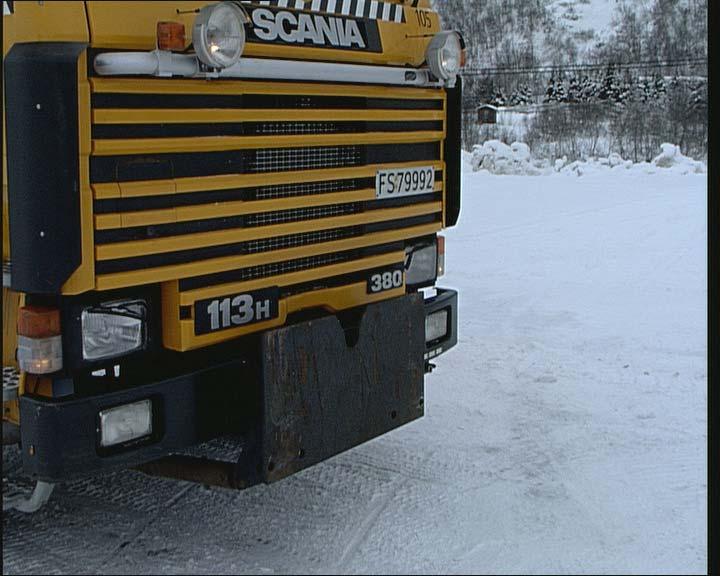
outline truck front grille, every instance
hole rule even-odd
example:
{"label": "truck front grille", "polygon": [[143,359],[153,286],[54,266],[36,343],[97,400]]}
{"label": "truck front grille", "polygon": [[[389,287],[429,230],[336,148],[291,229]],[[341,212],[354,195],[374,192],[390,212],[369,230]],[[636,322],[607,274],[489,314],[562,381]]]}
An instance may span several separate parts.
{"label": "truck front grille", "polygon": [[[178,287],[204,286],[269,278],[368,257],[367,250],[382,246],[397,251],[404,241],[436,232],[442,226],[444,109],[446,96],[442,90],[426,89],[224,81],[220,82],[156,79],[141,82],[95,77],[90,80],[92,93],[92,146],[90,173],[95,219],[95,271],[97,289],[119,288],[146,283],[176,282]],[[386,201],[375,198],[375,174],[380,168],[434,165],[437,181],[433,193]]]}

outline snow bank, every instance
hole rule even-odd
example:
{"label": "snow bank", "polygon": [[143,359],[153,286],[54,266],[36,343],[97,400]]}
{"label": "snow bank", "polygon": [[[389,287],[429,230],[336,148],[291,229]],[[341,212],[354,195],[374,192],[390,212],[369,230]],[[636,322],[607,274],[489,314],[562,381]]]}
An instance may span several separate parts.
{"label": "snow bank", "polygon": [[706,173],[706,168],[704,163],[695,160],[682,154],[680,150],[679,146],[664,142],[661,146],[662,152],[652,160],[652,164],[659,168],[672,168],[677,170],[682,173],[687,173],[691,172],[698,173]]}
{"label": "snow bank", "polygon": [[485,170],[496,175],[534,175],[558,173],[580,176],[605,170],[628,171],[650,174],[667,170],[680,174],[706,174],[706,167],[704,163],[683,155],[677,145],[665,143],[661,146],[662,152],[650,162],[635,163],[630,160],[623,159],[618,153],[612,153],[606,157],[591,158],[568,163],[567,157],[556,159],[552,162],[533,158],[529,146],[521,142],[514,142],[510,146],[498,140],[488,140],[482,144],[474,146],[471,154],[464,152],[463,163],[474,171]]}
{"label": "snow bank", "polygon": [[515,142],[509,146],[498,140],[489,140],[480,145],[474,146],[471,161],[472,171],[487,170],[494,174],[533,175],[538,175],[542,173],[541,166],[532,160],[529,146],[521,142]]}

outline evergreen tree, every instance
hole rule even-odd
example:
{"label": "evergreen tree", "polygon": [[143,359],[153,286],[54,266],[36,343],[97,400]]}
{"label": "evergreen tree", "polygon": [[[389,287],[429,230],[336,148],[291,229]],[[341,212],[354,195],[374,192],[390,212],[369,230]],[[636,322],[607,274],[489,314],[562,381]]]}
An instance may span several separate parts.
{"label": "evergreen tree", "polygon": [[708,95],[707,88],[707,82],[699,79],[691,88],[691,106],[694,111],[701,112],[707,111],[707,99]]}
{"label": "evergreen tree", "polygon": [[522,84],[517,86],[510,96],[509,103],[510,106],[522,106],[529,105],[532,101],[532,92],[527,84]]}
{"label": "evergreen tree", "polygon": [[580,87],[579,100],[582,102],[589,102],[597,99],[599,93],[600,87],[599,81],[588,76],[585,74],[580,82]]}
{"label": "evergreen tree", "polygon": [[598,98],[604,101],[619,102],[620,86],[617,75],[615,66],[610,63],[606,69],[602,84],[598,93]]}
{"label": "evergreen tree", "polygon": [[623,76],[622,81],[619,82],[618,89],[615,99],[616,102],[623,104],[633,99],[633,87],[634,83],[630,71],[626,69]]}
{"label": "evergreen tree", "polygon": [[500,107],[505,106],[506,102],[506,98],[501,89],[496,89],[495,93],[489,103],[495,106]]}
{"label": "evergreen tree", "polygon": [[561,76],[558,80],[556,87],[556,100],[559,102],[564,103],[568,101],[567,89],[566,90],[564,77]]}
{"label": "evergreen tree", "polygon": [[581,81],[574,74],[570,79],[568,88],[567,101],[575,103],[582,101],[582,86]]}
{"label": "evergreen tree", "polygon": [[647,78],[639,78],[635,85],[635,92],[634,99],[644,103],[649,101],[652,97],[652,88],[650,82]]}
{"label": "evergreen tree", "polygon": [[652,96],[654,100],[659,99],[667,94],[664,78],[657,72],[654,75],[652,87]]}
{"label": "evergreen tree", "polygon": [[553,72],[547,86],[544,99],[543,101],[547,103],[556,102],[558,101],[558,81],[554,72]]}

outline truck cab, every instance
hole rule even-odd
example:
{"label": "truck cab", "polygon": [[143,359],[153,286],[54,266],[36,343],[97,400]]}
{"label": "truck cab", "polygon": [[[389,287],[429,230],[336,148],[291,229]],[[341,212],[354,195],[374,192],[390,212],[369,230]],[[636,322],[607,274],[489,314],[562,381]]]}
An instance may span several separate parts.
{"label": "truck cab", "polygon": [[[46,489],[55,483],[122,467],[235,488],[275,481],[423,416],[425,376],[457,339],[457,292],[436,286],[443,272],[445,244],[440,231],[457,223],[460,209],[460,145],[462,36],[443,29],[428,0],[258,0],[237,2],[3,1],[3,437],[19,440],[24,471]],[[188,450],[219,438],[225,439],[238,450],[226,460],[188,455]]]}

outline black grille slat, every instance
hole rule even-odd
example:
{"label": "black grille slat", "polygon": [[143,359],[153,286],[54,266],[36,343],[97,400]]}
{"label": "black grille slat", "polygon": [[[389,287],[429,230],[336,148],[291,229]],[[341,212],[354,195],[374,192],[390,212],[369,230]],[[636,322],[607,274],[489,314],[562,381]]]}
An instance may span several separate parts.
{"label": "black grille slat", "polygon": [[264,200],[296,197],[338,192],[346,192],[375,187],[374,178],[352,178],[350,179],[274,185],[254,188],[240,188],[165,195],[106,199],[99,199],[94,201],[94,210],[96,214],[135,212],[186,206],[221,203],[222,202]]}
{"label": "black grille slat", "polygon": [[[97,261],[95,265],[96,273],[105,274],[194,262],[201,260],[230,256],[247,254],[247,242],[235,243],[164,253]],[[366,224],[356,227],[355,236],[387,230],[395,230],[440,221],[441,212],[413,217]],[[316,242],[310,241],[299,245],[309,245]]]}
{"label": "black grille slat", "polygon": [[170,223],[96,230],[95,235],[95,242],[99,245],[131,241],[144,240],[231,229],[250,228],[355,214],[362,212],[363,202],[355,202],[344,204],[338,204],[254,213],[254,214]]}
{"label": "black grille slat", "polygon": [[442,131],[442,121],[334,121],[330,122],[310,121],[276,121],[274,122],[246,122],[228,123],[224,122],[192,123],[118,124],[93,124],[92,129],[92,138],[99,139],[169,138],[188,137],[232,136],[251,136],[306,135],[376,132]]}
{"label": "black grille slat", "polygon": [[[386,244],[364,248],[349,250],[337,253],[314,256],[281,262],[270,265],[264,265],[206,275],[183,279],[179,280],[179,290],[183,292],[221,284],[251,280],[267,276],[323,266],[365,257],[379,255],[403,250],[404,242],[395,242]],[[272,274],[268,273],[272,269]]]}
{"label": "black grille slat", "polygon": [[[407,144],[383,144],[298,148],[292,148],[211,152],[175,153],[144,155],[90,156],[91,183],[121,182],[230,174],[261,173],[270,171],[272,166],[277,166],[279,171],[319,169],[333,167],[355,167],[366,164],[395,163],[417,161],[436,161],[440,159],[440,142],[427,142]],[[333,162],[329,165],[322,165],[324,159]],[[303,163],[292,164],[293,158]],[[263,152],[258,160],[257,152]]]}

